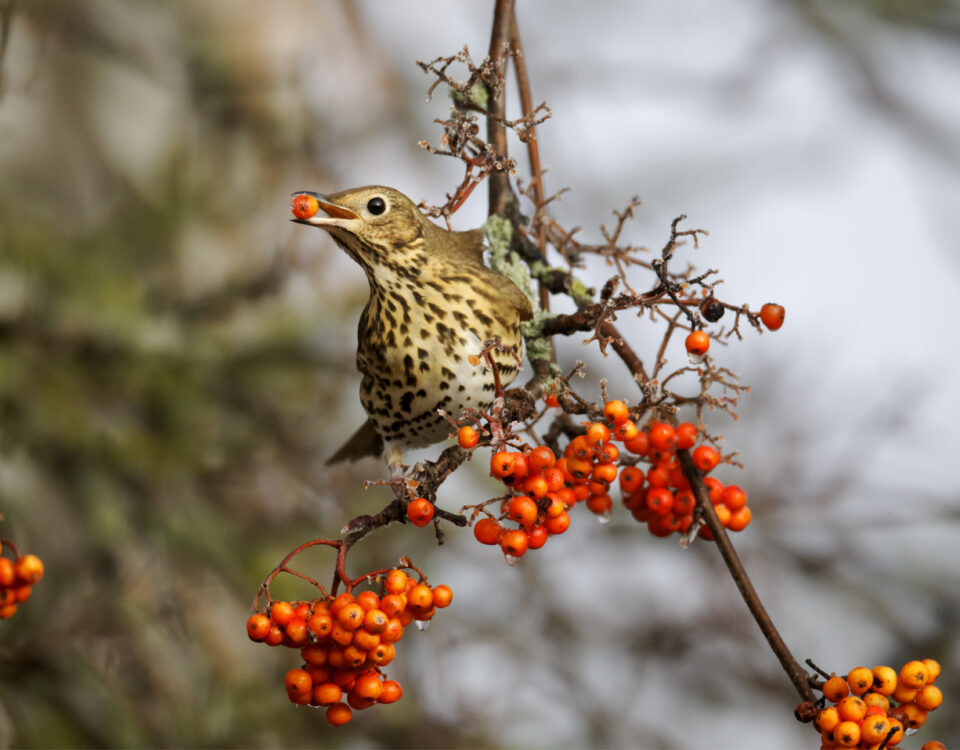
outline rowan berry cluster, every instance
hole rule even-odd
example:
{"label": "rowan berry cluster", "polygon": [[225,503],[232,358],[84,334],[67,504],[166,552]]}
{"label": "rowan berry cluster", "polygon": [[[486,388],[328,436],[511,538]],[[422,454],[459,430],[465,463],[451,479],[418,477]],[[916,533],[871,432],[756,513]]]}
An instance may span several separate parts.
{"label": "rowan berry cluster", "polygon": [[[823,698],[830,704],[820,710],[813,725],[821,734],[821,750],[833,750],[837,748],[857,748],[875,750],[881,746],[893,750],[905,734],[916,730],[924,724],[928,713],[942,704],[942,693],[934,683],[940,672],[940,664],[931,659],[909,661],[899,672],[888,666],[878,666],[874,668],[856,667],[845,677],[832,675],[822,686]],[[941,743],[932,742],[924,745],[925,750],[931,750]]]}
{"label": "rowan berry cluster", "polygon": [[326,719],[338,727],[350,720],[354,709],[361,710],[378,703],[394,703],[403,695],[398,681],[386,679],[382,669],[395,658],[396,644],[404,636],[404,628],[414,622],[425,623],[432,619],[438,609],[450,605],[453,594],[448,585],[430,587],[425,579],[417,580],[398,568],[389,571],[382,580],[382,596],[368,589],[356,594],[348,592],[307,602],[272,601],[265,613],[254,613],[246,622],[250,639],[272,646],[285,646],[299,649],[304,663],[286,673],[285,684],[290,701],[299,705],[326,706]]}
{"label": "rowan berry cluster", "polygon": [[[0,542],[0,619],[8,619],[16,613],[18,606],[29,598],[32,592],[32,587],[42,579],[44,571],[44,565],[40,558],[33,554],[19,555],[14,545],[9,542]],[[5,548],[11,550],[14,559],[1,556]]]}
{"label": "rowan berry cluster", "polygon": [[[522,452],[500,451],[491,456],[490,473],[517,494],[502,500],[499,517],[484,517],[474,524],[474,536],[480,543],[500,546],[509,562],[513,562],[529,550],[541,548],[550,536],[562,534],[569,528],[570,520],[568,510],[575,502],[574,494],[566,484],[567,480],[552,449],[546,446],[539,446]],[[516,522],[516,528],[505,526],[502,522]]]}
{"label": "rowan berry cluster", "polygon": [[[571,507],[581,502],[602,520],[609,519],[613,504],[609,491],[618,477],[623,504],[639,522],[645,523],[655,536],[668,536],[674,532],[684,533],[693,525],[696,501],[676,455],[678,449],[693,449],[691,456],[695,467],[706,475],[720,463],[720,454],[708,444],[695,447],[699,430],[690,422],[675,427],[665,422],[651,421],[640,430],[632,419],[624,401],[610,400],[603,406],[604,422],[586,422],[584,432],[569,442],[560,458],[546,445],[520,451],[500,450],[491,457],[490,473],[508,487],[512,493],[501,501],[499,515],[489,514],[474,524],[474,537],[483,544],[499,545],[510,563],[528,550],[542,547],[550,536],[562,533],[569,527]],[[724,486],[718,479],[706,476],[704,480],[720,523],[732,531],[742,531],[751,521],[746,492],[737,485]],[[472,448],[477,444],[477,431],[468,425],[457,432],[461,447]],[[697,533],[707,540],[714,538],[707,527],[701,527]],[[642,461],[650,465],[646,473],[635,464]],[[516,521],[516,528],[504,524]]]}

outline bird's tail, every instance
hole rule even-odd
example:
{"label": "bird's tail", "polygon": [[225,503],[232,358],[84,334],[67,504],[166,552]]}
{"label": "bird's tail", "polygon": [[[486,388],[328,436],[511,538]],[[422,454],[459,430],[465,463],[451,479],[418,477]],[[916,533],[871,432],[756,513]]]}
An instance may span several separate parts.
{"label": "bird's tail", "polygon": [[382,438],[376,430],[372,421],[368,419],[324,464],[328,466],[347,460],[353,461],[368,456],[380,456],[384,449],[384,443]]}

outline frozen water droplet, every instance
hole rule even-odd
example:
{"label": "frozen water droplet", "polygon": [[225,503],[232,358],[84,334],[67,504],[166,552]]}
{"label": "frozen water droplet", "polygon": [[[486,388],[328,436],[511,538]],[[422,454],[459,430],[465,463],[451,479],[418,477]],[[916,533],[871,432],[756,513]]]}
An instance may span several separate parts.
{"label": "frozen water droplet", "polygon": [[610,523],[612,516],[611,511],[607,510],[597,516],[598,521],[601,525],[605,525]]}
{"label": "frozen water droplet", "polygon": [[419,631],[426,631],[429,627],[431,621],[428,620],[424,621],[418,620],[414,620],[415,624]]}
{"label": "frozen water droplet", "polygon": [[505,554],[505,560],[509,566],[516,566],[519,562],[519,557],[508,554]]}
{"label": "frozen water droplet", "polygon": [[917,727],[910,727],[905,729],[904,734],[909,736],[914,734],[918,732],[919,728]]}
{"label": "frozen water droplet", "polygon": [[691,365],[698,365],[704,361],[705,355],[701,354],[700,355],[688,352],[687,356],[689,361]]}

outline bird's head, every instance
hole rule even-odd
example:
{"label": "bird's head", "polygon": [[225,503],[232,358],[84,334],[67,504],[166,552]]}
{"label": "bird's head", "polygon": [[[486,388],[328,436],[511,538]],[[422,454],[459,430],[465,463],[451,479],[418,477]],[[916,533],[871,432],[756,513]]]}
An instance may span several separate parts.
{"label": "bird's head", "polygon": [[389,262],[399,262],[409,259],[411,253],[419,250],[425,233],[440,229],[427,220],[412,201],[397,190],[381,186],[366,186],[327,195],[302,190],[294,195],[310,195],[316,199],[322,212],[309,217],[292,219],[296,222],[325,229],[350,256],[367,269]]}

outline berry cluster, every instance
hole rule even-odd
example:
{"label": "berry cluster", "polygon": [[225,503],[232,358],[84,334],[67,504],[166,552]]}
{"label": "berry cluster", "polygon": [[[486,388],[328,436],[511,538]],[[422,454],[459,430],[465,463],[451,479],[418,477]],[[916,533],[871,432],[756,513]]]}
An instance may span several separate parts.
{"label": "berry cluster", "polygon": [[[706,475],[720,463],[721,456],[711,445],[696,446],[698,427],[688,422],[675,427],[665,422],[652,421],[640,430],[631,418],[625,402],[611,399],[604,405],[604,422],[586,422],[584,433],[572,439],[559,459],[546,445],[520,451],[501,450],[491,457],[490,474],[504,483],[511,492],[501,503],[499,516],[491,514],[474,523],[474,535],[482,544],[499,545],[511,563],[529,550],[542,547],[550,536],[563,533],[570,525],[570,509],[580,501],[603,520],[608,519],[612,510],[611,487],[618,478],[623,502],[636,520],[646,524],[655,537],[686,532],[694,522],[695,498],[682,471],[675,451],[693,448],[691,456],[695,467]],[[713,476],[704,479],[720,523],[732,531],[742,531],[751,521],[745,490],[735,485],[725,486]],[[469,449],[478,444],[477,429],[466,425],[457,431],[460,446]],[[637,466],[631,454],[650,464],[646,473]],[[714,538],[708,528],[702,526],[697,533],[707,540]],[[420,518],[410,510],[420,499],[411,502],[408,515],[416,524]],[[432,512],[432,506],[424,499],[424,512]],[[516,528],[506,525],[516,521]]]}
{"label": "berry cluster", "polygon": [[[575,502],[574,494],[566,484],[567,478],[560,467],[553,450],[546,446],[541,446],[521,452],[500,451],[491,456],[490,473],[517,494],[502,501],[499,518],[487,517],[476,522],[473,527],[475,538],[483,544],[500,545],[509,563],[513,562],[528,550],[541,548],[550,536],[564,533],[570,526],[570,517],[567,511]],[[517,523],[515,528],[506,526],[500,521]]]}
{"label": "berry cluster", "polygon": [[[837,748],[876,748],[882,745],[892,750],[907,732],[915,731],[926,721],[927,713],[942,704],[942,692],[933,684],[940,672],[940,664],[931,659],[909,661],[899,672],[888,666],[878,666],[871,670],[865,667],[855,667],[846,677],[832,676],[822,686],[823,698],[831,704],[820,710],[814,723],[815,728],[821,733],[821,749],[826,750]],[[940,743],[931,742],[923,746],[929,750]]]}
{"label": "berry cluster", "polygon": [[[34,554],[18,555],[15,546],[6,541],[6,546],[15,555],[15,559],[0,556],[0,619],[6,619],[11,617],[16,613],[18,606],[29,598],[32,592],[32,586],[40,581],[44,572],[44,565],[40,558]],[[4,548],[4,543],[0,543],[0,555]]]}
{"label": "berry cluster", "polygon": [[449,587],[442,585],[431,588],[425,580],[416,580],[399,568],[387,572],[383,584],[383,596],[367,589],[357,594],[345,593],[308,602],[272,601],[267,613],[255,613],[247,621],[248,635],[252,640],[274,646],[286,646],[300,649],[303,665],[286,673],[285,684],[289,699],[298,705],[326,706],[326,719],[337,727],[351,720],[353,709],[361,710],[378,703],[392,703],[400,699],[403,690],[397,681],[387,679],[381,670],[395,658],[395,644],[404,636],[404,628],[415,621],[422,623],[429,621],[438,609],[450,605],[453,594]]}

